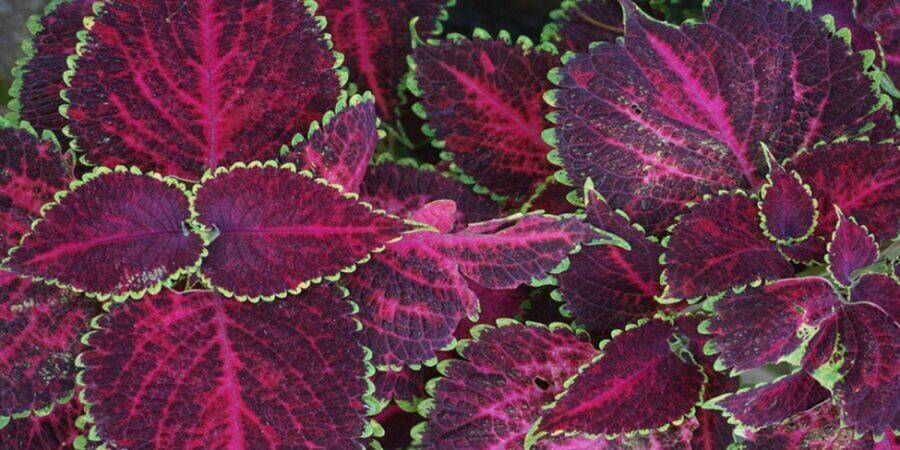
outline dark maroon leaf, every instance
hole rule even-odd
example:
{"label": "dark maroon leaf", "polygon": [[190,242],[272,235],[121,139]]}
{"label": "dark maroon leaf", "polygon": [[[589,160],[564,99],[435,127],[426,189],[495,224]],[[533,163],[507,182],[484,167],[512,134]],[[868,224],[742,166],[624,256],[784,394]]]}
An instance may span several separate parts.
{"label": "dark maroon leaf", "polygon": [[76,426],[76,420],[83,414],[83,409],[76,398],[67,403],[55,406],[46,416],[32,415],[28,417],[15,420],[0,426],[0,440],[4,449],[41,450],[64,449],[73,448],[74,440],[84,432]]}
{"label": "dark maroon leaf", "polygon": [[152,174],[142,174],[139,169],[119,166],[115,170],[99,167],[70,186],[70,190],[55,195],[56,203],[42,210],[42,218],[32,226],[33,231],[23,239],[21,246],[11,249],[9,258],[3,262],[10,270],[60,286],[73,288],[104,300],[111,297],[119,301],[129,297],[139,298],[146,292],[154,293],[197,267],[203,248],[202,238],[191,232],[186,223],[191,217],[186,187],[176,180]]}
{"label": "dark maroon leaf", "polygon": [[520,318],[523,314],[523,304],[530,300],[532,291],[528,286],[522,286],[516,289],[505,289],[501,290],[485,288],[470,280],[469,287],[478,299],[479,307],[477,322],[462,320],[453,335],[459,340],[471,338],[470,332],[472,328],[478,324],[485,324],[492,325],[500,318]]}
{"label": "dark maroon leaf", "polygon": [[[410,412],[406,411],[396,404],[390,404],[373,419],[380,424],[385,431],[383,436],[378,437],[377,441],[381,447],[386,450],[397,450],[408,449],[412,443],[411,430],[422,421],[422,417],[416,412]],[[371,448],[378,448],[373,445]]]}
{"label": "dark maroon leaf", "polygon": [[828,245],[828,254],[826,258],[829,270],[836,281],[845,286],[850,286],[854,280],[853,272],[866,267],[874,263],[878,257],[878,247],[874,239],[868,232],[865,226],[860,226],[852,217],[848,219],[839,209],[837,213],[838,221],[832,240]]}
{"label": "dark maroon leaf", "polygon": [[759,186],[765,164],[758,143],[767,142],[778,160],[821,141],[829,141],[864,126],[865,118],[886,100],[877,95],[872,69],[865,66],[863,55],[850,52],[841,37],[832,36],[816,16],[786,2],[730,0],[710,3],[704,12],[708,23],[694,23],[678,28],[652,20],[630,2],[625,2],[625,43],[597,45],[587,53],[566,58],[565,67],[551,72],[551,78],[560,88],[546,96],[558,110],[551,117],[557,127],[544,136],[556,149],[550,159],[565,169],[565,182],[578,186],[591,177],[614,208],[620,208],[652,232],[661,232],[688,203],[718,191]]}
{"label": "dark maroon leaf", "polygon": [[293,144],[294,150],[281,157],[283,161],[294,163],[301,169],[308,170],[318,177],[324,178],[343,187],[347,192],[358,192],[359,188],[382,132],[378,130],[378,120],[375,109],[375,98],[367,91],[363,96],[356,95],[347,100],[346,93],[342,95],[334,112],[326,113],[320,127],[318,122],[314,122],[307,137],[300,135],[295,136]]}
{"label": "dark maroon leaf", "polygon": [[408,217],[432,201],[445,199],[454,201],[456,205],[458,227],[464,227],[469,224],[494,219],[500,214],[500,206],[486,196],[475,193],[469,186],[442,175],[427,165],[417,166],[412,160],[401,160],[396,163],[387,161],[383,161],[369,168],[360,189],[361,198],[378,208],[401,217]]}
{"label": "dark maroon leaf", "polygon": [[892,318],[896,321],[900,323],[900,284],[894,279],[887,275],[881,274],[868,274],[859,278],[853,286],[851,290],[851,300],[854,302],[866,302],[874,304],[880,307]]}
{"label": "dark maroon leaf", "polygon": [[[575,335],[568,327],[554,325],[549,328],[537,325],[527,326],[511,320],[498,321],[498,328],[481,326],[473,330],[474,341],[466,341],[460,348],[465,361],[449,361],[438,367],[445,376],[430,388],[434,399],[423,402],[419,409],[430,419],[413,433],[426,449],[481,449],[522,448],[528,431],[541,414],[542,405],[553,400],[555,395],[563,392],[565,379],[577,373],[578,367],[591,361],[598,354],[583,335]],[[559,437],[559,441],[572,441],[579,440]]]}
{"label": "dark maroon leaf", "polygon": [[65,403],[71,398],[75,384],[75,357],[81,352],[83,347],[79,339],[90,328],[90,320],[100,313],[100,303],[67,291],[19,277],[10,272],[0,270],[0,352],[0,424],[8,420],[10,416],[35,411],[43,415],[50,412],[56,402]]}
{"label": "dark maroon leaf", "polygon": [[662,242],[666,246],[664,280],[666,291],[663,295],[665,301],[687,298],[692,301],[703,296],[719,294],[731,288],[766,281],[790,277],[794,272],[791,266],[778,252],[775,246],[762,232],[755,202],[743,194],[715,196],[695,206],[685,213],[669,238]]}
{"label": "dark maroon leaf", "polygon": [[900,25],[896,19],[900,13],[900,6],[890,0],[858,0],[856,3],[858,20],[869,29],[877,32],[881,39],[881,46],[885,53],[886,71],[895,84],[900,80]]}
{"label": "dark maroon leaf", "polygon": [[373,375],[372,380],[375,386],[374,398],[383,403],[395,402],[405,410],[414,411],[418,402],[428,396],[425,389],[427,382],[438,375],[434,368],[424,368],[420,370],[414,370],[408,367],[404,367],[398,371],[390,370],[378,371]]}
{"label": "dark maroon leaf", "polygon": [[810,265],[817,262],[822,261],[822,258],[826,252],[827,242],[824,236],[814,235],[803,241],[798,243],[779,246],[779,251],[787,258],[795,262],[806,265]]}
{"label": "dark maroon leaf", "polygon": [[709,408],[721,409],[725,414],[744,425],[755,429],[778,423],[810,408],[828,399],[829,395],[828,390],[824,388],[811,376],[801,370],[767,384],[750,388],[742,389],[733,394],[729,394],[709,401],[704,407]]}
{"label": "dark maroon leaf", "polygon": [[314,179],[309,172],[296,172],[291,164],[279,167],[274,163],[253,163],[249,165],[237,164],[229,170],[219,169],[195,188],[195,207],[198,223],[206,228],[211,240],[200,272],[211,284],[224,293],[253,301],[268,300],[294,293],[326,278],[335,279],[343,272],[353,271],[356,264],[367,261],[371,252],[376,252],[411,228],[397,218],[373,212],[369,206],[356,201],[354,195],[346,194],[321,179]]}
{"label": "dark maroon leaf", "polygon": [[701,328],[704,332],[713,335],[704,353],[720,353],[716,365],[719,370],[731,367],[740,372],[748,370],[767,364],[773,364],[791,355],[817,327],[821,322],[832,314],[834,309],[840,302],[840,298],[826,279],[814,277],[781,280],[758,288],[750,288],[738,294],[730,295],[713,303],[712,309],[716,314]]}
{"label": "dark maroon leaf", "polygon": [[865,450],[891,450],[898,445],[897,439],[891,433],[887,433],[887,437],[877,444],[870,436],[859,440],[855,439],[853,430],[843,427],[840,422],[837,408],[830,402],[826,401],[779,424],[758,431],[752,434],[751,439],[745,442],[746,449],[754,450],[798,449],[803,448],[820,449]]}
{"label": "dark maroon leaf", "polygon": [[311,2],[267,0],[249,3],[220,1],[188,2],[177,0],[132,2],[104,2],[91,24],[66,93],[66,115],[71,119],[70,132],[76,144],[92,162],[109,166],[123,163],[190,180],[198,180],[205,170],[242,161],[276,158],[278,149],[298,130],[303,130],[333,107],[344,78],[334,68],[338,63],[321,28],[325,24],[313,18]]}
{"label": "dark maroon leaf", "polygon": [[502,196],[525,197],[552,173],[552,167],[545,157],[550,149],[540,138],[545,124],[544,116],[551,110],[542,100],[542,94],[552,86],[547,79],[547,72],[558,62],[555,49],[543,46],[536,47],[525,37],[513,44],[508,34],[503,33],[495,40],[483,32],[478,32],[472,40],[453,34],[440,43],[420,43],[409,61],[414,74],[409,79],[410,90],[423,100],[413,109],[428,120],[427,133],[434,135],[436,147],[447,149],[445,155],[453,160],[454,166],[466,174],[464,178]]}
{"label": "dark maroon leaf", "polygon": [[560,9],[554,10],[550,15],[552,22],[545,26],[542,33],[542,41],[554,44],[561,53],[568,51],[579,53],[587,52],[591,43],[598,42],[612,42],[624,33],[622,8],[616,0],[564,0],[561,5]]}
{"label": "dark maroon leaf", "polygon": [[701,368],[692,361],[684,345],[673,337],[675,329],[670,323],[657,319],[631,327],[601,348],[603,356],[581,371],[573,381],[567,382],[567,390],[558,401],[548,406],[541,420],[532,431],[531,441],[541,439],[547,432],[551,436],[560,432],[583,434],[588,436],[611,435],[658,428],[693,415],[694,408],[701,400],[706,378]]}
{"label": "dark maroon leaf", "polygon": [[759,206],[761,223],[765,234],[780,244],[791,244],[806,240],[814,231],[818,215],[816,204],[809,187],[805,185],[795,172],[786,170],[777,162],[770,159],[769,164],[770,170],[761,189]]}
{"label": "dark maroon leaf", "polygon": [[[59,113],[59,109],[64,103],[60,92],[66,88],[63,75],[68,68],[67,59],[74,54],[78,41],[77,32],[84,28],[83,21],[86,16],[92,14],[93,0],[53,0],[46,6],[42,16],[33,18],[29,25],[34,36],[22,46],[26,56],[13,71],[16,78],[10,91],[12,99],[9,104],[12,121],[25,120],[38,129],[52,131],[58,138],[63,138],[62,129],[67,123],[64,117]],[[68,148],[67,140],[63,147]]]}
{"label": "dark maroon leaf", "polygon": [[592,336],[604,338],[612,331],[643,318],[649,318],[659,310],[661,305],[654,299],[663,292],[659,282],[662,269],[659,261],[664,249],[656,240],[646,237],[641,229],[631,224],[628,218],[619,211],[614,211],[596,191],[587,189],[587,221],[595,227],[616,235],[629,245],[629,250],[615,245],[583,246],[580,252],[570,257],[571,263],[566,271],[557,276],[559,287],[556,294],[565,304],[565,308],[572,314],[576,324],[588,330]]}
{"label": "dark maroon leaf", "polygon": [[351,333],[356,330],[351,304],[342,300],[339,289],[325,285],[284,301],[254,305],[229,300],[213,292],[199,291],[179,294],[168,290],[146,299],[113,305],[96,323],[97,329],[85,338],[90,348],[79,357],[83,395],[94,423],[89,436],[123,448],[143,447],[162,448],[355,448],[367,430],[366,414],[367,374],[364,349],[357,345]]}
{"label": "dark maroon leaf", "polygon": [[402,97],[397,93],[402,79],[406,74],[406,58],[412,51],[412,43],[410,22],[417,17],[414,30],[419,35],[440,34],[442,27],[440,22],[448,17],[444,7],[455,2],[444,0],[318,0],[320,14],[326,17],[329,25],[327,29],[332,34],[336,49],[346,56],[346,63],[351,72],[350,79],[364,90],[373,91],[380,117],[389,120],[395,119]]}
{"label": "dark maroon leaf", "polygon": [[834,27],[836,31],[847,27],[852,47],[855,51],[868,50],[875,53],[878,57],[876,63],[880,66],[884,64],[880,57],[881,50],[879,49],[878,38],[874,32],[866,26],[862,25],[859,21],[855,10],[858,4],[856,1],[836,0],[818,0],[812,3],[812,14],[820,16],[830,15],[829,21],[829,25]]}
{"label": "dark maroon leaf", "polygon": [[575,212],[576,209],[574,205],[568,201],[569,194],[573,192],[572,188],[559,182],[552,176],[536,188],[534,194],[522,207],[522,212],[546,211],[546,213],[558,215]]}

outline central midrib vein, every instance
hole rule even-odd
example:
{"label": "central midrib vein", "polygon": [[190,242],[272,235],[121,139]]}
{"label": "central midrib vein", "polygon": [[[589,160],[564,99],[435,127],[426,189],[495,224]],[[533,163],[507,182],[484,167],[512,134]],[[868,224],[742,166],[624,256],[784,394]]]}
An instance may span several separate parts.
{"label": "central midrib vein", "polygon": [[209,156],[208,169],[216,169],[216,109],[215,100],[216,94],[213,79],[213,75],[215,51],[215,42],[212,36],[212,24],[210,6],[211,0],[204,0],[201,6],[203,40],[204,50],[203,64],[204,68],[204,74],[206,78],[206,107],[209,120],[209,136],[208,141],[209,145],[208,152]]}

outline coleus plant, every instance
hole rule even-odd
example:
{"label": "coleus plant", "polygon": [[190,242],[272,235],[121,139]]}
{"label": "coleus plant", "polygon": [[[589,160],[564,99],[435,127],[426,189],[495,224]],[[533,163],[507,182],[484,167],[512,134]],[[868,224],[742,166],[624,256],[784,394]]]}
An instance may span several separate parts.
{"label": "coleus plant", "polygon": [[[197,448],[723,448],[731,444],[765,448],[891,448],[900,429],[898,234],[900,230],[900,149],[892,102],[897,9],[874,2],[707,1],[702,17],[677,26],[653,19],[628,0],[566,1],[552,14],[539,43],[502,32],[440,35],[453,1],[295,1],[55,0],[30,24],[34,34],[15,73],[10,116],[0,124],[0,249],[6,254],[0,275],[0,438],[14,447]],[[406,126],[418,119],[434,147],[409,150]],[[750,374],[785,374],[750,387]]]}

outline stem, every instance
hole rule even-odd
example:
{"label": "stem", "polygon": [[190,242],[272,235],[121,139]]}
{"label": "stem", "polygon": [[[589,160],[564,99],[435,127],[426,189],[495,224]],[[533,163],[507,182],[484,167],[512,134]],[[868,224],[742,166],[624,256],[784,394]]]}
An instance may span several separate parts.
{"label": "stem", "polygon": [[615,26],[606,24],[595,19],[589,16],[582,11],[578,11],[577,14],[580,19],[591,25],[601,29],[607,31],[619,34],[624,34],[624,29],[620,27]]}

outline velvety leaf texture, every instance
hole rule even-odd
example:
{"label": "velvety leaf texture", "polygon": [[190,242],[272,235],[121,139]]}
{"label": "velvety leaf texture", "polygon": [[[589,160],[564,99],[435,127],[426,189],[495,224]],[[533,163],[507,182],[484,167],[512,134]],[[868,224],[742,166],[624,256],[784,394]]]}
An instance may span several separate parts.
{"label": "velvety leaf texture", "polygon": [[778,423],[798,413],[805,411],[829,398],[829,392],[824,388],[811,376],[801,370],[771,383],[740,391],[722,398],[713,400],[716,409],[722,409],[725,413],[749,427],[758,428]]}
{"label": "velvety leaf texture", "polygon": [[705,9],[706,23],[694,23],[678,28],[651,19],[625,0],[625,43],[598,45],[587,53],[568,58],[564,67],[550,74],[560,89],[548,95],[548,99],[558,110],[552,119],[558,126],[546,137],[558,150],[550,156],[565,169],[567,182],[577,185],[592,177],[614,208],[621,208],[641,224],[656,232],[670,224],[686,203],[720,190],[758,186],[764,165],[759,143],[767,142],[778,160],[814,143],[835,138],[864,124],[864,119],[880,102],[864,69],[863,56],[849,52],[845,41],[830,34],[816,16],[786,2],[761,0],[728,0],[711,2]]}
{"label": "velvety leaf texture", "polygon": [[891,450],[898,445],[897,439],[889,433],[883,441],[876,443],[870,435],[856,440],[852,429],[843,427],[840,423],[838,409],[830,402],[826,401],[779,424],[755,432],[745,444],[749,450],[764,450],[806,448],[839,449],[852,450]]}
{"label": "velvety leaf texture", "polygon": [[92,13],[93,0],[54,0],[48,4],[43,15],[35,23],[36,27],[34,37],[24,45],[27,59],[13,71],[18,77],[10,93],[14,98],[9,105],[14,113],[13,117],[30,122],[36,129],[52,131],[58,138],[63,138],[62,129],[67,123],[66,119],[60,114],[59,109],[64,103],[60,94],[66,87],[63,77],[64,72],[68,70],[67,57],[74,55],[78,39],[76,33],[84,28],[83,19]]}
{"label": "velvety leaf texture", "polygon": [[779,164],[771,162],[771,168],[766,182],[762,188],[759,210],[765,233],[778,243],[791,243],[805,240],[813,232],[818,214],[815,201],[796,173],[787,171]]}
{"label": "velvety leaf texture", "polygon": [[268,0],[248,3],[219,0],[186,3],[180,0],[106,1],[92,23],[67,95],[70,105],[66,114],[71,118],[70,133],[91,162],[107,165],[124,164],[196,181],[207,170],[241,161],[275,158],[279,147],[334,106],[341,84],[334,56],[306,2],[290,0]]}
{"label": "velvety leaf texture", "polygon": [[554,44],[561,54],[569,51],[580,53],[587,52],[591,43],[598,42],[612,42],[624,33],[622,9],[618,2],[614,0],[566,0],[561,3],[561,8],[551,13],[552,22],[545,27],[542,34],[542,40]]}
{"label": "velvety leaf texture", "polygon": [[361,398],[366,392],[364,350],[357,345],[351,333],[356,329],[350,303],[340,300],[340,291],[327,285],[308,291],[302,296],[278,302],[255,305],[229,300],[215,293],[198,291],[180,294],[167,290],[156,296],[115,305],[97,321],[98,329],[87,338],[90,349],[80,356],[84,393],[94,424],[90,435],[117,447],[190,448],[355,448],[366,427],[365,405]]}
{"label": "velvety leaf texture", "polygon": [[58,401],[62,401],[71,396],[75,385],[75,358],[83,349],[79,339],[90,328],[90,320],[101,312],[99,303],[64,290],[18,277],[13,273],[0,270],[0,424],[11,415],[31,411],[47,411]]}
{"label": "velvety leaf texture", "polygon": [[5,255],[11,247],[19,244],[22,237],[29,232],[31,223],[40,217],[40,210],[42,206],[52,201],[55,192],[66,188],[73,177],[71,164],[67,158],[53,141],[40,139],[30,130],[12,127],[0,118],[0,255]]}
{"label": "velvety leaf texture", "polygon": [[442,0],[318,0],[320,14],[328,19],[328,31],[332,34],[336,49],[346,56],[346,64],[351,72],[350,79],[363,89],[373,91],[379,115],[385,119],[395,119],[397,115],[396,108],[402,103],[398,91],[402,79],[406,72],[405,61],[412,48],[410,21],[418,17],[414,31],[420,35],[427,35],[440,31],[439,19],[445,18],[442,12],[448,1]]}
{"label": "velvety leaf texture", "polygon": [[164,179],[119,167],[115,171],[101,167],[87,175],[62,196],[58,195],[58,203],[43,211],[43,218],[33,226],[33,232],[24,238],[21,246],[13,249],[5,263],[10,270],[56,284],[73,287],[104,299],[113,296],[119,300],[131,294],[136,298],[148,290],[156,290],[199,262],[203,243],[199,236],[191,232],[186,223],[190,217],[189,200],[181,184],[171,179]]}
{"label": "velvety leaf texture", "polygon": [[76,421],[83,412],[83,408],[77,400],[73,400],[68,403],[55,406],[50,414],[43,416],[32,415],[26,418],[13,420],[4,427],[0,428],[0,441],[5,449],[61,449],[72,448],[74,441],[84,431],[76,427]]}
{"label": "velvety leaf texture", "polygon": [[888,275],[878,274],[871,274],[860,277],[851,289],[851,300],[854,302],[865,302],[872,303],[880,307],[892,318],[897,322],[900,322],[900,284]]}
{"label": "velvety leaf texture", "polygon": [[705,331],[713,336],[711,348],[719,353],[721,363],[738,371],[744,371],[776,362],[790,354],[799,347],[812,328],[816,327],[833,312],[833,308],[840,303],[840,299],[831,284],[825,278],[809,277],[783,280],[757,288],[748,289],[742,293],[728,296],[714,303],[713,309],[716,314],[709,322]]}
{"label": "velvety leaf texture", "polygon": [[720,195],[703,202],[686,212],[666,243],[664,280],[667,285],[666,297],[692,299],[700,296],[717,294],[730,288],[762,280],[774,280],[789,277],[793,274],[793,268],[781,255],[771,241],[765,237],[760,227],[757,207],[754,201],[742,195]]}
{"label": "velvety leaf texture", "polygon": [[700,368],[669,347],[675,330],[671,324],[661,320],[653,320],[618,335],[602,349],[604,355],[580,373],[563,396],[545,412],[537,429],[552,433],[560,431],[584,433],[591,435],[611,435],[661,427],[689,414],[700,400],[705,378]]}
{"label": "velvety leaf texture", "polygon": [[200,273],[214,286],[241,299],[269,299],[306,287],[324,277],[332,278],[355,267],[355,263],[368,259],[370,252],[376,251],[397,238],[409,227],[396,218],[377,213],[319,179],[315,179],[307,172],[296,172],[289,166],[251,164],[235,166],[231,171],[218,170],[214,176],[195,189],[197,222],[218,234],[208,246],[208,256],[204,258]]}
{"label": "velvety leaf texture", "polygon": [[845,286],[851,285],[853,281],[852,275],[854,271],[864,268],[875,262],[878,256],[878,247],[865,228],[859,225],[853,220],[846,217],[838,210],[838,224],[832,240],[828,247],[828,255],[829,271],[839,283]]}
{"label": "velvety leaf texture", "polygon": [[418,167],[407,161],[395,162],[381,162],[369,168],[360,189],[361,198],[376,207],[401,217],[408,217],[429,203],[438,200],[453,200],[456,205],[456,219],[459,227],[464,227],[470,223],[480,222],[490,220],[498,216],[500,212],[500,206],[488,197],[474,192],[470,186],[442,175],[429,166]]}
{"label": "velvety leaf texture", "polygon": [[629,245],[630,249],[612,245],[594,246],[584,246],[580,252],[570,257],[570,268],[557,276],[559,286],[558,293],[577,324],[588,330],[592,336],[605,337],[612,331],[643,318],[651,317],[661,306],[654,298],[663,292],[659,282],[662,271],[659,259],[664,249],[659,243],[645,237],[643,232],[632,225],[627,217],[618,214],[594,191],[590,191],[587,209],[587,220],[591,225],[620,237]]}
{"label": "velvety leaf texture", "polygon": [[369,162],[372,158],[379,136],[374,99],[369,93],[363,96],[354,96],[348,101],[343,98],[339,101],[335,114],[328,113],[323,120],[322,126],[314,125],[308,140],[301,141],[295,147],[294,151],[283,157],[285,161],[294,163],[299,167],[341,186],[348,192],[357,192],[365,174]]}
{"label": "velvety leaf texture", "polygon": [[525,196],[552,173],[552,167],[545,157],[550,149],[540,138],[545,125],[544,117],[551,109],[542,101],[542,94],[552,86],[545,75],[558,63],[555,50],[536,47],[523,39],[514,45],[506,35],[494,40],[482,35],[470,39],[455,35],[435,45],[420,44],[409,61],[414,73],[410,79],[411,91],[423,100],[415,109],[428,119],[428,133],[433,134],[438,146],[445,148],[457,167],[474,182],[499,195],[517,197]]}
{"label": "velvety leaf texture", "polygon": [[554,396],[563,391],[563,384],[567,378],[577,373],[578,367],[589,362],[598,353],[587,340],[564,327],[543,328],[506,321],[497,328],[482,328],[475,339],[467,344],[462,353],[466,360],[450,362],[443,370],[445,375],[434,387],[433,400],[419,408],[428,412],[428,419],[421,434],[422,446],[429,449],[493,449],[522,448],[528,431],[541,414],[541,406],[553,400]]}

